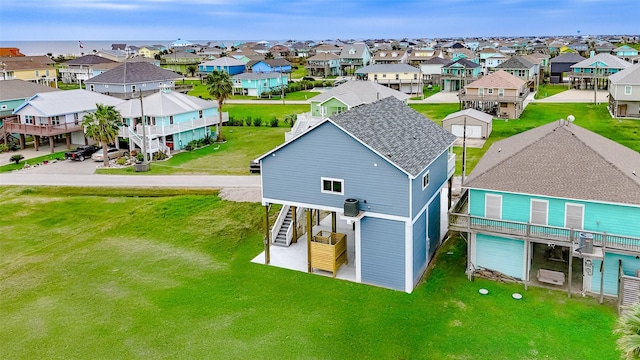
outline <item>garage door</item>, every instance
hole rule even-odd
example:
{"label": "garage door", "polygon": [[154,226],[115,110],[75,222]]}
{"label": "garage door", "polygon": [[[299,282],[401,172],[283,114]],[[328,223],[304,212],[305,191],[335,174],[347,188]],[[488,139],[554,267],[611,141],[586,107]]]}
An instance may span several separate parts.
{"label": "garage door", "polygon": [[258,96],[257,91],[257,89],[255,89],[249,88],[248,91],[248,95],[251,96]]}
{"label": "garage door", "polygon": [[[482,138],[482,127],[480,126],[473,126],[467,125],[466,128],[466,137],[469,138]],[[463,137],[464,135],[464,126],[462,125],[452,125],[452,132],[455,136],[459,137]]]}

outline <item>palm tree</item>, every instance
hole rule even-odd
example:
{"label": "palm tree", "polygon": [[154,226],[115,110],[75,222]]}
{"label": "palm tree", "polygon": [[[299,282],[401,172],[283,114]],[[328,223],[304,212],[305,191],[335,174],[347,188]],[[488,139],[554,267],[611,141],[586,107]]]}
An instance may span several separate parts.
{"label": "palm tree", "polygon": [[110,106],[102,104],[96,104],[97,108],[94,112],[86,114],[83,118],[83,125],[85,129],[86,136],[102,144],[103,158],[103,163],[105,167],[108,167],[109,158],[107,157],[108,144],[112,143],[116,140],[118,133],[118,129],[122,122],[120,113],[116,110],[114,106]]}
{"label": "palm tree", "polygon": [[637,303],[625,308],[625,312],[624,312],[617,321],[615,328],[614,333],[621,334],[621,336],[617,341],[617,347],[627,359],[640,359],[640,303]]}
{"label": "palm tree", "polygon": [[188,65],[186,69],[191,75],[192,78],[197,70],[198,72],[198,67],[196,65],[190,64],[192,65]]}
{"label": "palm tree", "polygon": [[231,77],[227,72],[215,70],[210,74],[206,78],[208,92],[215,100],[216,98],[218,104],[219,120],[217,135],[217,141],[224,141],[221,133],[222,129],[222,110],[223,104],[231,95],[233,91],[233,87]]}

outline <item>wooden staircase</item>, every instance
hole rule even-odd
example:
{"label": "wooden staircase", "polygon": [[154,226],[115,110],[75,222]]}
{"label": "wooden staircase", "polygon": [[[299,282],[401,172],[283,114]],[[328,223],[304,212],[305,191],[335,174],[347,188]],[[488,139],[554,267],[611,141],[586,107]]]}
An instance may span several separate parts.
{"label": "wooden staircase", "polygon": [[272,243],[275,245],[287,247],[289,244],[287,240],[287,233],[289,229],[292,225],[292,220],[291,211],[287,211],[286,215],[283,220],[282,224],[279,229],[277,235],[273,239]]}

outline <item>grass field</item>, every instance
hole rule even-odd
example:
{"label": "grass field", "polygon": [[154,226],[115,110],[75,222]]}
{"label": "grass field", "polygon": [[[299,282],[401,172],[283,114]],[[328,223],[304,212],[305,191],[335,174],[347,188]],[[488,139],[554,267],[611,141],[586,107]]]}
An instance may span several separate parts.
{"label": "grass field", "polygon": [[287,126],[274,128],[264,126],[262,127],[223,127],[223,134],[227,141],[221,144],[212,145],[191,151],[178,153],[167,161],[153,162],[150,171],[145,173],[136,173],[133,167],[117,169],[99,169],[95,172],[102,174],[171,175],[249,175],[249,162],[284,142],[284,132],[288,130]]}
{"label": "grass field", "polygon": [[[35,188],[0,188],[0,229],[4,235],[0,242],[0,359],[69,358],[90,359],[153,358],[177,358],[352,359],[356,358],[501,359],[619,359],[612,330],[616,312],[611,305],[598,305],[594,298],[567,298],[566,293],[534,288],[524,292],[523,286],[483,280],[468,281],[464,274],[465,243],[456,239],[445,244],[428,279],[411,294],[251,263],[262,248],[261,224],[263,209],[258,204],[222,202],[214,193],[175,190]],[[510,297],[515,291],[525,295],[519,302]],[[479,288],[489,289],[489,296],[478,295]]]}
{"label": "grass field", "polygon": [[565,91],[569,89],[567,85],[557,84],[548,84],[546,85],[540,85],[537,92],[535,96],[535,99],[541,99],[552,96]]}

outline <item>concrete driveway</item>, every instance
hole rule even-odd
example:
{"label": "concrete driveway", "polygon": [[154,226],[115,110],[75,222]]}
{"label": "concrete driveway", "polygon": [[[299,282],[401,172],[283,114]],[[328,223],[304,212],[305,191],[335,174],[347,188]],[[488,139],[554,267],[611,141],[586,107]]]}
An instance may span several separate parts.
{"label": "concrete driveway", "polygon": [[97,166],[102,164],[102,162],[96,162],[90,159],[83,161],[64,160],[55,162],[51,162],[47,164],[23,169],[15,172],[26,175],[35,174],[62,174],[66,175],[79,174],[94,174]]}

